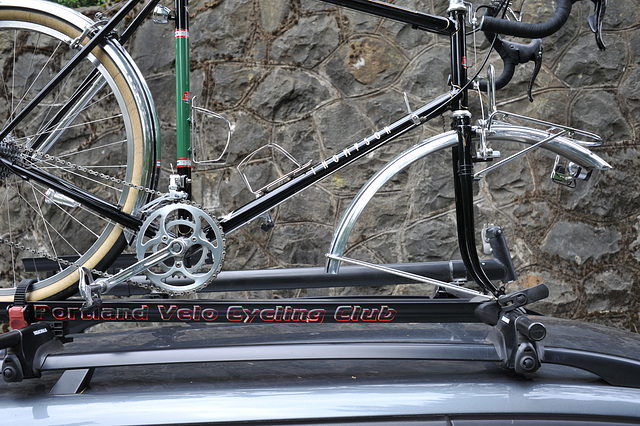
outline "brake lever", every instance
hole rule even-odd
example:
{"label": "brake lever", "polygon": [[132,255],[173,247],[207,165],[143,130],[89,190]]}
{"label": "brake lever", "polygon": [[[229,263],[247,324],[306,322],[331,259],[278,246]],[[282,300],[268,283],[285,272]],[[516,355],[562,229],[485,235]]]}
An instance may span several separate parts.
{"label": "brake lever", "polygon": [[542,46],[542,39],[534,39],[530,44],[531,48],[530,52],[524,53],[531,55],[525,60],[533,60],[535,65],[531,78],[529,82],[528,88],[527,92],[529,101],[533,102],[532,92],[534,83],[541,69],[542,63],[542,55],[543,51]]}
{"label": "brake lever", "polygon": [[503,60],[510,59],[516,64],[523,64],[533,60],[535,65],[528,87],[528,99],[533,103],[532,91],[534,83],[541,69],[542,63],[542,55],[543,51],[541,39],[534,39],[528,44],[523,44],[505,41],[498,37],[506,54]]}
{"label": "brake lever", "polygon": [[598,48],[603,52],[606,48],[602,36],[602,27],[604,15],[606,8],[607,4],[607,0],[591,0],[594,4],[594,13],[588,16],[588,22],[592,31],[594,32]]}

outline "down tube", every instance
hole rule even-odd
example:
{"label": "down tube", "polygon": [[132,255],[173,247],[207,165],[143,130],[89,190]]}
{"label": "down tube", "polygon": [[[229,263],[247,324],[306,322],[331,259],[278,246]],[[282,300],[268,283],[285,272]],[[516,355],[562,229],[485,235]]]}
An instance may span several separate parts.
{"label": "down tube", "polygon": [[410,130],[421,125],[435,116],[444,112],[444,108],[457,98],[460,92],[452,91],[441,96],[410,114],[357,143],[346,147],[341,151],[311,167],[307,171],[235,211],[226,215],[221,219],[220,224],[224,233],[229,233],[248,223],[299,192],[314,184],[345,166],[350,164],[388,142]]}

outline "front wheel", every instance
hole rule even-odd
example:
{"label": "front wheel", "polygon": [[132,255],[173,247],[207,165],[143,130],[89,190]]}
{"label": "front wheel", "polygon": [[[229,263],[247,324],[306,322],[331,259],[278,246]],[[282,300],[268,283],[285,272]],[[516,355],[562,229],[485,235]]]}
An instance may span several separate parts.
{"label": "front wheel", "polygon": [[[100,45],[19,124],[0,144],[0,156],[28,167],[40,169],[115,205],[126,213],[134,215],[147,198],[145,191],[136,188],[151,186],[155,165],[155,117],[147,88],[130,58],[118,44],[110,41]],[[28,181],[0,166],[0,297],[0,301],[12,301],[17,283],[26,278],[36,278],[28,300],[67,297],[77,291],[78,268],[105,269],[126,246],[125,232],[122,227],[39,183]],[[73,42],[92,21],[80,14],[53,3],[37,0],[3,1],[0,7],[0,94],[4,100],[0,105],[0,127],[4,128],[21,109],[37,94],[77,51]]]}

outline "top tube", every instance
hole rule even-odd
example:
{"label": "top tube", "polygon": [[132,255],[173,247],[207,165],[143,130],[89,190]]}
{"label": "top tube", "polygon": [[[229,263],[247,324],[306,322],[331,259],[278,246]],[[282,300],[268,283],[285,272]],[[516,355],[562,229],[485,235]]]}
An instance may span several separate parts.
{"label": "top tube", "polygon": [[400,7],[396,5],[374,0],[321,0],[321,1],[387,18],[408,24],[416,28],[430,32],[451,36],[456,30],[456,26],[454,22],[445,17],[427,14],[422,12]]}

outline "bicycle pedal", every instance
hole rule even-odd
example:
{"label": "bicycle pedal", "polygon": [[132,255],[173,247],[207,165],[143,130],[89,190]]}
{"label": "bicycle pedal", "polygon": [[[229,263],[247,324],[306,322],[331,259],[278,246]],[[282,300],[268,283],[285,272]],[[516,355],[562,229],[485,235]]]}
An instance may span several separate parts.
{"label": "bicycle pedal", "polygon": [[556,157],[551,175],[552,182],[575,189],[577,180],[582,180],[586,181],[590,179],[592,170],[585,170],[580,166],[567,160],[563,165],[560,160],[560,156],[556,156]]}

